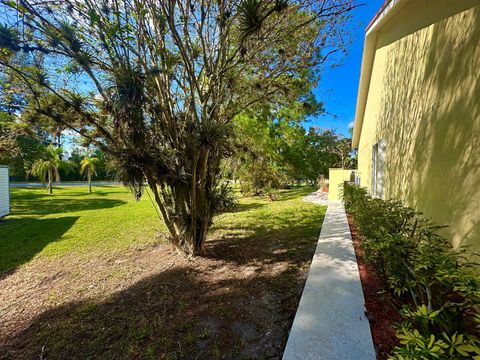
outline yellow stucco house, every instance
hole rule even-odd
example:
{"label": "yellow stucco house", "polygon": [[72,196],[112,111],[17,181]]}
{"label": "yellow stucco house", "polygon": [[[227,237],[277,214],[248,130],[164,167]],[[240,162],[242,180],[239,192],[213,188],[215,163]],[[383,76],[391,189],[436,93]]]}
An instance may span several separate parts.
{"label": "yellow stucco house", "polygon": [[474,245],[475,251],[480,252],[480,0],[388,0],[383,6],[367,28],[353,136],[353,146],[358,149],[358,174],[361,186],[367,187],[376,197],[401,199],[408,205],[417,209],[440,224],[450,225],[450,229],[445,230],[455,246]]}

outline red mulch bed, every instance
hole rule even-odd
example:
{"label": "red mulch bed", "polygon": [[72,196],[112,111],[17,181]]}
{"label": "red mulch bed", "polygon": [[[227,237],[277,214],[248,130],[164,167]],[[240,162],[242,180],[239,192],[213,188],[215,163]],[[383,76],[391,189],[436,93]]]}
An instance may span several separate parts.
{"label": "red mulch bed", "polygon": [[347,215],[355,250],[365,299],[365,304],[375,347],[378,360],[387,360],[394,347],[399,345],[398,341],[395,335],[395,330],[394,325],[402,319],[395,304],[395,299],[388,293],[381,292],[386,288],[383,281],[373,266],[369,264],[365,264],[364,257],[364,251],[362,247],[361,240],[354,223],[352,217]]}

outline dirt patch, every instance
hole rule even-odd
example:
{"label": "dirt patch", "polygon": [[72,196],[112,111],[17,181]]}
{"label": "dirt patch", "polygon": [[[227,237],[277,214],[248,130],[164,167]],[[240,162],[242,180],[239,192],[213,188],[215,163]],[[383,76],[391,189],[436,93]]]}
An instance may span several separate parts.
{"label": "dirt patch", "polygon": [[72,254],[57,258],[38,258],[0,279],[0,359],[90,359],[94,358],[109,359],[280,359],[287,339],[316,243],[316,235],[300,237],[285,231],[274,236],[228,238],[224,237],[208,242],[208,256],[191,261],[178,254],[166,243],[141,248],[99,254],[95,258]]}
{"label": "dirt patch", "polygon": [[388,359],[394,347],[399,345],[398,340],[395,334],[395,324],[401,320],[399,312],[399,308],[390,294],[384,291],[386,288],[385,283],[372,265],[365,263],[361,239],[350,215],[347,215],[358,264],[363,291],[365,299],[365,304],[374,342],[377,358],[377,360],[384,360]]}

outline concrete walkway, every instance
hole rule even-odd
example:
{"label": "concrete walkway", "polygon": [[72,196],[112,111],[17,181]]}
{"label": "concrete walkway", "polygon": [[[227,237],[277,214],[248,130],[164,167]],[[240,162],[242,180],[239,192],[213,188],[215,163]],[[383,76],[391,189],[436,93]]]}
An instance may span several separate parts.
{"label": "concrete walkway", "polygon": [[356,259],[346,215],[342,203],[323,200],[312,193],[303,200],[328,206],[315,253],[295,318],[290,333],[282,360],[375,360],[375,353],[369,323],[364,313],[364,299]]}

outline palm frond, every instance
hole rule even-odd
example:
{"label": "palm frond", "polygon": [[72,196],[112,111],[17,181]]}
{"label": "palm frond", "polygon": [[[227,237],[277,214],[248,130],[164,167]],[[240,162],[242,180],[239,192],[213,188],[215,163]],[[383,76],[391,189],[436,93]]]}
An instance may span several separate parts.
{"label": "palm frond", "polygon": [[81,160],[80,165],[80,174],[82,175],[89,171],[90,171],[91,174],[94,174],[96,170],[96,166],[99,161],[99,158],[92,156],[93,157],[86,156]]}
{"label": "palm frond", "polygon": [[265,20],[274,13],[282,12],[284,10],[288,8],[289,4],[288,0],[275,0],[272,7],[271,1],[257,0],[243,0],[238,7],[239,17],[239,25],[242,38],[245,39],[254,34],[260,31]]}
{"label": "palm frond", "polygon": [[53,179],[58,182],[60,181],[60,169],[68,173],[72,172],[75,167],[74,163],[63,161],[61,158],[63,150],[52,145],[45,147],[44,158],[37,160],[33,165],[30,172],[35,176],[39,178],[44,182],[47,178],[49,173],[53,175]]}
{"label": "palm frond", "polygon": [[42,181],[45,181],[47,177],[48,171],[51,165],[51,163],[42,159],[38,159],[33,165],[31,170],[31,174],[37,177]]}
{"label": "palm frond", "polygon": [[260,30],[264,19],[264,9],[262,5],[262,0],[243,0],[240,5],[238,9],[239,13],[240,30],[244,39],[251,35]]}

